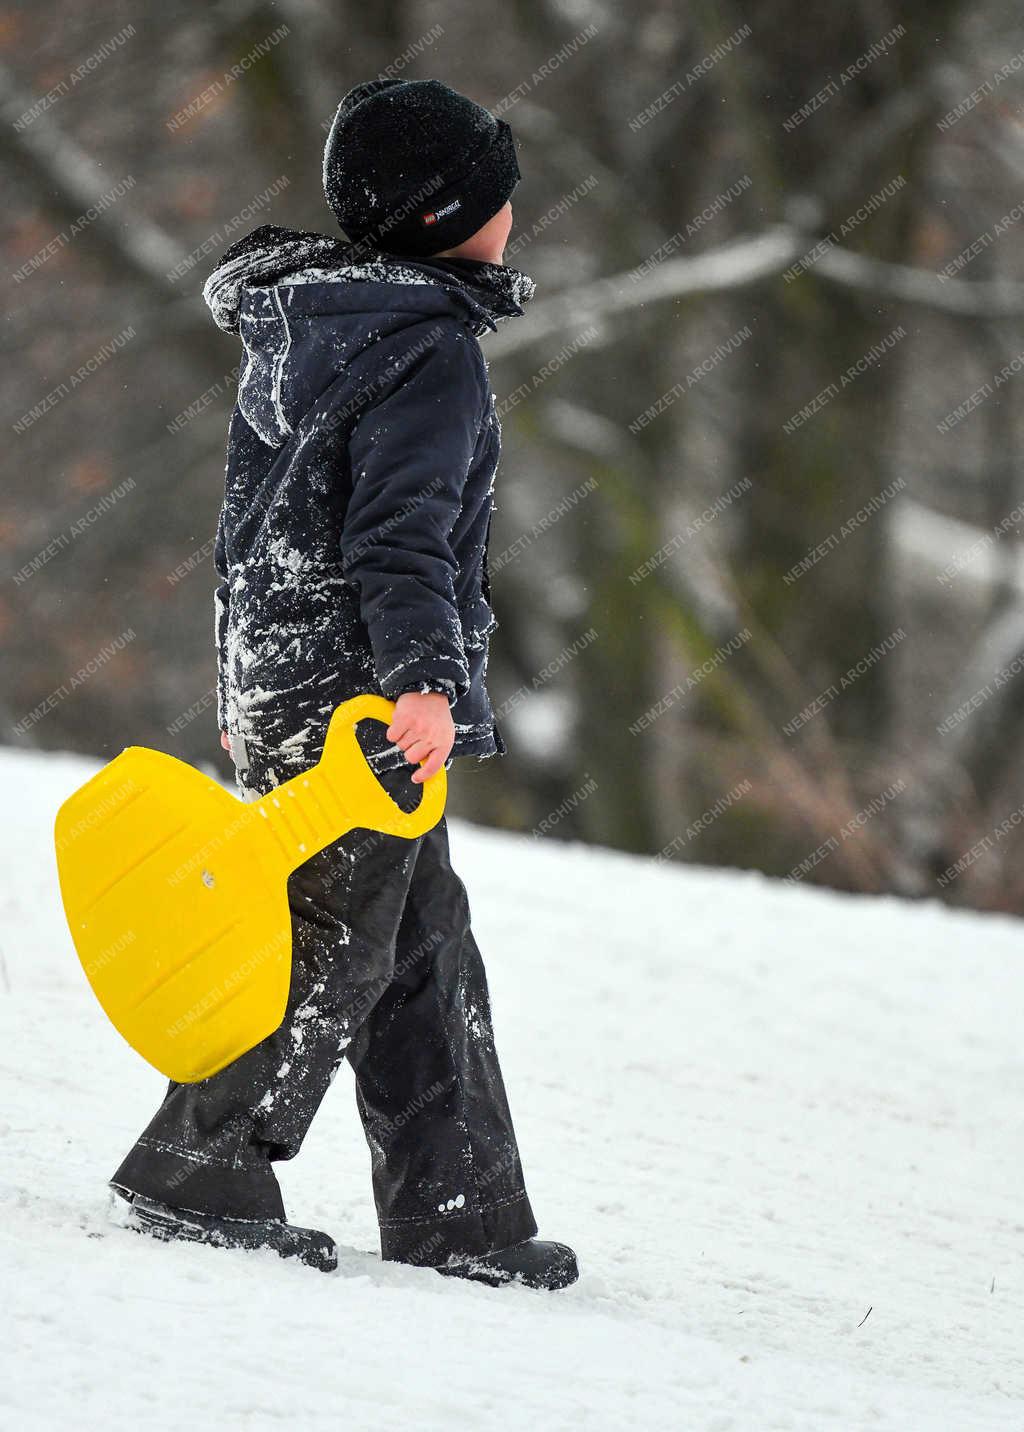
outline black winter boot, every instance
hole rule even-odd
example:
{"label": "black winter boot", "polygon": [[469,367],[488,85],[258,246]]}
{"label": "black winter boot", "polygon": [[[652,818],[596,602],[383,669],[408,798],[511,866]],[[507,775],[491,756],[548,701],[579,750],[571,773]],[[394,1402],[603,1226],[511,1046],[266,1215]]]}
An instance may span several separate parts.
{"label": "black winter boot", "polygon": [[492,1287],[517,1282],[528,1287],[547,1290],[556,1290],[572,1285],[579,1276],[576,1256],[572,1249],[561,1243],[532,1239],[484,1255],[452,1256],[447,1263],[436,1267],[436,1271],[443,1275],[481,1282]]}
{"label": "black winter boot", "polygon": [[308,1266],[324,1272],[333,1272],[337,1266],[337,1248],[330,1236],[320,1231],[297,1227],[278,1219],[255,1220],[225,1218],[174,1207],[149,1199],[115,1184],[111,1184],[114,1194],[112,1216],[119,1226],[166,1241],[194,1242],[220,1248],[274,1251],[283,1258],[294,1258]]}

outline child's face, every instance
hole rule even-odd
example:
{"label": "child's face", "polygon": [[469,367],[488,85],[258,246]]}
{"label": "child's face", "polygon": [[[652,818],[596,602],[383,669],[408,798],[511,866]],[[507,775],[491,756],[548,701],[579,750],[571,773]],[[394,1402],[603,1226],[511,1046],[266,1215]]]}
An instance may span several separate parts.
{"label": "child's face", "polygon": [[463,257],[500,264],[512,225],[512,206],[509,200],[499,211],[468,239],[456,247],[433,255],[435,257]]}

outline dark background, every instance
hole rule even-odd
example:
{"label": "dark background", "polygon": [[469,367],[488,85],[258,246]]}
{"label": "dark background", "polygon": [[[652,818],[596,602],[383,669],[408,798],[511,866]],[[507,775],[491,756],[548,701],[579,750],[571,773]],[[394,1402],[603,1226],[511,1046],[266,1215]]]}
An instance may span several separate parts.
{"label": "dark background", "polygon": [[485,823],[692,861],[735,864],[855,890],[884,890],[1015,912],[1024,910],[1022,684],[1024,633],[1020,392],[1024,376],[1024,28],[1011,5],[853,3],[821,13],[794,3],[563,7],[541,0],[467,4],[25,5],[0,11],[5,325],[1,739],[14,746],[112,756],[126,744],[149,744],[228,772],[215,727],[211,549],[239,346],[214,328],[201,301],[201,284],[226,244],[260,222],[332,230],[320,186],[321,150],[336,102],[355,83],[380,74],[445,80],[512,124],[523,173],[507,259],[538,282],[528,314],[483,341],[505,433],[491,554],[496,615],[490,684],[512,755],[458,771],[453,808]]}

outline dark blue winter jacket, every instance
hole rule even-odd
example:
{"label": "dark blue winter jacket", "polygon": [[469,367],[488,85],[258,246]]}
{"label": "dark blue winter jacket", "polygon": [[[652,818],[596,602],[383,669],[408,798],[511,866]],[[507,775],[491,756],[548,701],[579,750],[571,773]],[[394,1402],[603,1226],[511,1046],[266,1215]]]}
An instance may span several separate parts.
{"label": "dark blue winter jacket", "polygon": [[[478,337],[518,313],[534,291],[531,279],[514,269],[470,260],[410,260],[381,252],[357,259],[341,240],[263,226],[229,250],[204,289],[217,325],[240,334],[245,355],[229,432],[225,492],[215,547],[220,724],[234,738],[280,756],[283,776],[317,758],[330,714],[340,702],[360,692],[443,691],[450,701],[457,735],[452,754],[486,756],[504,751],[485,686],[489,635],[496,625],[488,597],[487,550],[501,430]],[[375,724],[367,745],[377,769],[401,765],[406,759]]]}

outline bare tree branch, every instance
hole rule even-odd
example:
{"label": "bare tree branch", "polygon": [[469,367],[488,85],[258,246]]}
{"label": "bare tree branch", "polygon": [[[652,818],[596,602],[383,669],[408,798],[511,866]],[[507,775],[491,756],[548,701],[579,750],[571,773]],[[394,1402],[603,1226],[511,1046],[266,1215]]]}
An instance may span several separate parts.
{"label": "bare tree branch", "polygon": [[804,246],[793,231],[784,228],[766,230],[763,234],[730,242],[692,259],[667,259],[646,276],[634,279],[630,271],[571,289],[556,298],[533,304],[513,331],[499,332],[489,343],[487,353],[502,356],[531,346],[552,332],[575,331],[591,323],[656,301],[741,289],[778,272],[795,259]]}
{"label": "bare tree branch", "polygon": [[[489,342],[488,354],[500,357],[530,347],[551,333],[572,330],[654,302],[742,289],[779,273],[814,246],[815,241],[784,225],[765,230],[762,234],[731,241],[696,257],[666,260],[650,273],[634,280],[635,270],[582,285],[553,299],[532,304],[526,316],[513,330],[500,333]],[[822,254],[807,272],[842,287],[960,317],[1005,318],[1024,315],[1024,284],[1000,281],[968,283],[956,280],[945,281],[936,274],[832,247]],[[612,333],[594,338],[594,347],[612,342]]]}
{"label": "bare tree branch", "polygon": [[814,265],[813,272],[843,287],[957,316],[983,318],[1013,317],[1024,313],[1024,284],[1005,281],[975,282],[942,279],[938,275],[835,247],[828,250]]}
{"label": "bare tree branch", "polygon": [[[47,116],[42,114],[30,125],[17,129],[15,124],[32,106],[33,100],[19,87],[7,67],[0,65],[0,142],[10,151],[19,153],[61,208],[76,216],[89,210],[112,185],[111,177]],[[181,247],[164,231],[140,213],[133,213],[130,224],[123,222],[123,210],[99,212],[90,226],[136,275],[167,294],[175,293],[166,276],[184,256]]]}

